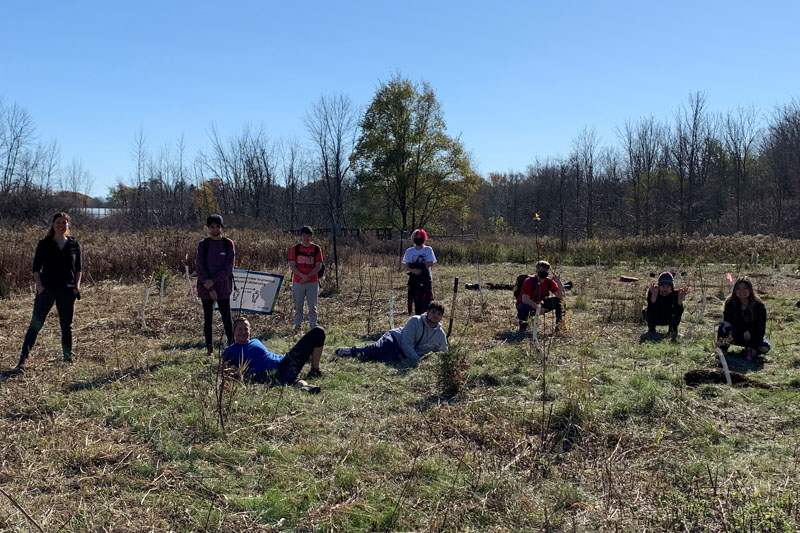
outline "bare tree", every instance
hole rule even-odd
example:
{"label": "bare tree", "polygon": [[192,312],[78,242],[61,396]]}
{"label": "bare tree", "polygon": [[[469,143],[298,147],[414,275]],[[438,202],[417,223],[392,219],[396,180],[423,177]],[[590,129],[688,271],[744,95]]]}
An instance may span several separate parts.
{"label": "bare tree", "polygon": [[694,214],[696,191],[702,173],[701,162],[704,156],[704,148],[708,146],[707,139],[710,134],[710,130],[705,109],[706,105],[706,96],[702,93],[694,93],[689,96],[688,105],[681,106],[675,117],[675,129],[671,144],[671,153],[675,172],[678,178],[679,192],[680,226],[681,233],[685,234],[694,230],[695,223]]}
{"label": "bare tree", "polygon": [[19,170],[18,166],[20,161],[35,142],[35,126],[32,119],[27,111],[18,105],[6,106],[0,98],[0,164],[2,164],[2,174],[0,178],[0,193],[7,194],[12,191]]}
{"label": "bare tree", "polygon": [[346,226],[345,193],[347,181],[350,176],[350,155],[353,150],[358,130],[359,113],[349,97],[339,94],[335,94],[328,96],[321,96],[305,116],[305,126],[317,152],[319,171],[327,186],[330,216],[332,225],[341,224]]}
{"label": "bare tree", "polygon": [[[84,167],[83,161],[77,158],[73,158],[68,166],[62,169],[59,184],[61,190],[84,195],[84,200],[88,200],[94,181],[94,179],[90,172]],[[79,197],[75,195],[75,201]]]}
{"label": "bare tree", "polygon": [[586,228],[586,238],[593,238],[594,222],[594,191],[595,169],[595,160],[597,156],[598,144],[597,134],[593,128],[584,128],[580,135],[573,142],[573,148],[575,156],[576,166],[576,182],[578,186],[576,190],[576,196],[580,197],[580,189],[579,185],[582,176],[586,186],[586,214],[585,218]]}
{"label": "bare tree", "polygon": [[622,140],[627,158],[627,174],[633,205],[634,233],[638,234],[642,232],[649,236],[652,224],[651,215],[651,204],[659,163],[659,159],[664,141],[664,129],[652,116],[635,122],[626,122],[623,130],[617,132]]}
{"label": "bare tree", "polygon": [[735,112],[728,112],[723,119],[724,144],[733,165],[733,169],[735,184],[734,188],[736,231],[748,231],[746,211],[751,196],[748,192],[749,178],[755,144],[759,134],[759,114],[754,106],[749,107],[739,107]]}

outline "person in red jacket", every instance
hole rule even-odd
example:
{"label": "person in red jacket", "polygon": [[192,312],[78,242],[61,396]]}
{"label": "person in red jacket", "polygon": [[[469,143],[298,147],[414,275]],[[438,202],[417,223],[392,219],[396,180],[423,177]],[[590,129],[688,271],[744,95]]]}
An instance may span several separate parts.
{"label": "person in red jacket", "polygon": [[516,307],[518,312],[519,328],[519,333],[524,334],[529,326],[527,321],[532,311],[538,311],[540,315],[554,310],[556,314],[556,325],[560,325],[562,318],[563,302],[566,292],[559,276],[554,274],[552,278],[549,277],[550,265],[547,261],[541,260],[536,265],[536,277],[529,276],[523,283],[516,301]]}

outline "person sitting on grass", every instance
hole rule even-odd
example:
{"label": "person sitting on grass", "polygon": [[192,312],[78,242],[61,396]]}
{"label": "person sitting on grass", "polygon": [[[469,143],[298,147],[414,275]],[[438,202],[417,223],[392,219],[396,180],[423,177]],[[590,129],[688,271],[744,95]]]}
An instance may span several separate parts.
{"label": "person sitting on grass", "polygon": [[765,305],[755,293],[752,283],[748,277],[742,277],[737,280],[732,289],[730,296],[726,299],[723,309],[723,322],[718,326],[717,343],[724,353],[730,344],[746,347],[746,357],[749,361],[756,354],[766,354],[771,347],[765,336],[767,315]]}
{"label": "person sitting on grass", "polygon": [[[519,324],[519,334],[525,334],[529,325],[527,321],[532,311],[537,311],[541,315],[555,309],[556,327],[560,325],[562,317],[563,304],[566,292],[559,276],[554,274],[552,278],[548,277],[550,270],[550,264],[543,260],[537,263],[535,267],[537,273],[536,277],[530,276],[523,282],[516,302]],[[552,297],[547,296],[552,293]]]}
{"label": "person sitting on grass", "polygon": [[226,348],[222,356],[224,362],[243,369],[244,374],[252,377],[259,381],[273,380],[281,384],[289,384],[313,394],[319,393],[322,389],[318,386],[311,386],[304,380],[298,378],[301,370],[308,360],[311,359],[311,368],[306,378],[311,379],[322,375],[319,366],[325,340],[325,331],[319,327],[313,328],[302,337],[286,355],[281,355],[270,352],[259,340],[250,338],[250,323],[246,318],[240,317],[234,321],[234,343]]}
{"label": "person sitting on grass", "polygon": [[336,355],[342,357],[357,357],[363,361],[379,360],[385,363],[398,363],[406,359],[415,367],[423,356],[430,352],[442,352],[448,349],[447,338],[440,324],[445,311],[444,306],[438,303],[432,302],[427,306],[427,311],[419,315],[410,317],[403,328],[398,328],[388,331],[375,343],[359,348],[355,347],[347,348],[342,347],[335,350]]}
{"label": "person sitting on grass", "polygon": [[672,340],[676,340],[678,327],[680,323],[684,309],[683,303],[688,291],[688,287],[675,291],[674,286],[674,276],[669,272],[664,272],[659,275],[657,283],[650,287],[646,296],[647,307],[642,311],[649,330],[642,336],[643,340],[653,339],[657,336],[656,326],[668,325],[668,334]]}

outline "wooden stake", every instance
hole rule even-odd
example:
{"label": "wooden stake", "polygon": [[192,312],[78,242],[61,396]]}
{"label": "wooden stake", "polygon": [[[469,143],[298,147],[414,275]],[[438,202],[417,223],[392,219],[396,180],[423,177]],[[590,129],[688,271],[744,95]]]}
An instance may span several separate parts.
{"label": "wooden stake", "polygon": [[449,325],[448,324],[447,336],[449,339],[452,329],[454,316],[455,314],[455,310],[457,295],[459,277],[455,277],[454,279],[453,296],[450,314]]}

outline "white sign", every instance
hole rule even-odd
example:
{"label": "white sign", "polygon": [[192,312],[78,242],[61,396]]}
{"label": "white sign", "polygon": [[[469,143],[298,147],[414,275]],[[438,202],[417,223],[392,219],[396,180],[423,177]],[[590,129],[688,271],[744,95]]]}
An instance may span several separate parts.
{"label": "white sign", "polygon": [[234,287],[230,300],[231,311],[242,311],[263,314],[272,314],[282,282],[284,276],[246,270],[233,269]]}

